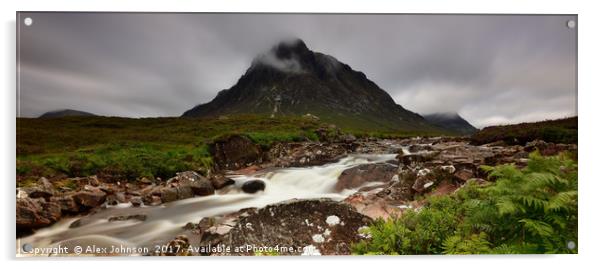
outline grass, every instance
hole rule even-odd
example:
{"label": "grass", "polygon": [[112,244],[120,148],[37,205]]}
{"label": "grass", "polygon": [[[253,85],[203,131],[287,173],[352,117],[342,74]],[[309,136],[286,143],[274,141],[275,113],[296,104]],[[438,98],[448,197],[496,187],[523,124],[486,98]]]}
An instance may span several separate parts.
{"label": "grass", "polygon": [[522,145],[536,139],[541,139],[547,142],[571,144],[570,143],[577,144],[578,136],[578,117],[568,118],[529,123],[523,123],[519,124],[487,127],[476,133],[471,138],[472,144],[484,144],[499,141],[503,141],[507,144],[512,145]]}
{"label": "grass", "polygon": [[[143,177],[152,178],[168,178],[181,171],[193,170],[205,173],[213,167],[212,159],[208,151],[208,144],[222,136],[232,134],[245,135],[265,149],[275,142],[318,140],[315,130],[327,124],[304,117],[284,116],[273,118],[254,115],[239,115],[230,117],[212,118],[144,118],[138,119],[110,117],[70,117],[47,119],[17,118],[17,185],[29,184],[41,176],[52,178],[76,177],[94,175],[98,175],[104,178],[135,180]],[[368,131],[345,129],[342,131],[352,133],[359,137],[371,136],[382,138],[391,138],[415,136],[418,132]]]}

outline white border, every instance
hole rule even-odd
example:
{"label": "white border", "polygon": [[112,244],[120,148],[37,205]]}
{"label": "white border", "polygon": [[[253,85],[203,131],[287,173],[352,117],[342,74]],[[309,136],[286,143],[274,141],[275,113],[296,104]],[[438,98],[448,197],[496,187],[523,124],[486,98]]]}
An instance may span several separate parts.
{"label": "white border", "polygon": [[[576,268],[597,263],[596,254],[600,248],[600,200],[596,199],[602,190],[600,172],[597,162],[601,153],[599,141],[601,118],[600,78],[599,72],[601,40],[600,35],[601,17],[595,1],[558,1],[554,0],[540,1],[510,0],[483,1],[475,0],[399,1],[373,0],[369,1],[341,0],[312,0],[298,1],[267,0],[197,1],[189,0],[167,1],[135,0],[42,1],[25,0],[21,1],[2,1],[2,62],[0,74],[3,84],[1,99],[3,103],[1,142],[2,156],[1,164],[4,203],[2,207],[3,219],[0,223],[4,234],[0,249],[5,268],[40,266],[47,268],[66,268],[70,267],[103,268],[122,262],[141,268],[175,266],[185,268],[201,267],[205,268],[231,266],[243,268],[254,267],[303,267],[346,268],[350,267],[371,268],[421,268],[426,267],[457,268]],[[580,218],[578,255],[561,255],[539,256],[528,255],[510,256],[452,256],[354,257],[287,258],[282,257],[174,259],[168,258],[144,258],[140,259],[124,258],[14,260],[14,252],[14,205],[16,89],[15,78],[15,18],[17,10],[22,11],[135,11],[190,12],[336,12],[359,13],[500,13],[543,14],[547,13],[578,14],[579,42],[579,80],[578,110],[579,114],[580,165],[579,212]]]}

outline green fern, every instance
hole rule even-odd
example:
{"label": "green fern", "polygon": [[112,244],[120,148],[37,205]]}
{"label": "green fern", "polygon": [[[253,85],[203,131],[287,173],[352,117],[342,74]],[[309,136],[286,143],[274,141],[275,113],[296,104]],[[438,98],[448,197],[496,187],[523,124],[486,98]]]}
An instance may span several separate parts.
{"label": "green fern", "polygon": [[542,157],[537,152],[530,155],[530,159],[526,168],[520,169],[513,165],[482,166],[492,184],[483,187],[470,183],[451,196],[427,198],[428,203],[420,212],[409,211],[394,219],[376,221],[369,229],[372,238],[354,245],[354,254],[471,254],[486,253],[499,254],[522,253],[576,253],[577,249],[568,249],[567,242],[577,242],[577,186],[577,163],[568,156],[563,154],[551,157]]}

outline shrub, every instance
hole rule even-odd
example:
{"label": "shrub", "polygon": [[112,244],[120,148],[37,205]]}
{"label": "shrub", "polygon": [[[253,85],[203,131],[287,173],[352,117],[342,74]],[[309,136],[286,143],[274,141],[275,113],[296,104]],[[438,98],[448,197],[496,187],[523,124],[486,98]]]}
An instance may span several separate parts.
{"label": "shrub", "polygon": [[480,187],[470,183],[451,196],[428,198],[428,204],[418,212],[407,211],[399,217],[386,220],[378,219],[366,231],[372,237],[353,246],[354,253],[359,254],[472,254],[495,253],[577,253],[576,249],[567,248],[568,241],[577,242],[577,164],[566,155],[543,157],[537,153],[533,153],[526,168],[521,170],[512,165],[503,165],[495,167],[482,167],[489,172],[489,177],[494,183],[484,187]]}

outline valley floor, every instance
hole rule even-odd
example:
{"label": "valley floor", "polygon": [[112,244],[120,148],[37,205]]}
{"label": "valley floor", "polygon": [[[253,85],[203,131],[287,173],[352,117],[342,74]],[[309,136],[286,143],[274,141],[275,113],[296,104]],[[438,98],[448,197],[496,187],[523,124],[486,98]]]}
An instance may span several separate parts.
{"label": "valley floor", "polygon": [[157,177],[143,177],[133,181],[96,174],[90,176],[42,178],[17,187],[17,210],[18,254],[28,256],[21,246],[27,243],[35,248],[65,246],[72,256],[76,246],[96,245],[110,250],[115,246],[140,250],[134,253],[80,253],[91,255],[299,255],[394,254],[539,253],[573,253],[577,250],[566,246],[577,243],[577,180],[576,145],[547,143],[539,140],[516,146],[495,143],[478,146],[470,145],[468,139],[443,137],[433,138],[391,139],[360,138],[341,134],[329,137],[325,134],[316,141],[277,141],[263,146],[245,135],[231,135],[216,139],[206,148],[211,157],[211,169],[181,171],[165,181]]}

